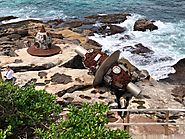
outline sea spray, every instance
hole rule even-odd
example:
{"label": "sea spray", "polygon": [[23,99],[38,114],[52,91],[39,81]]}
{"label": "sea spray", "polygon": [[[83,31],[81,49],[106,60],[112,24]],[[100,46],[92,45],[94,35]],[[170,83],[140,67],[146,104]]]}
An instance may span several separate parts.
{"label": "sea spray", "polygon": [[[129,60],[132,64],[136,66],[140,69],[144,69],[148,70],[151,76],[156,79],[162,79],[168,77],[169,72],[170,73],[174,73],[175,71],[173,67],[171,66],[173,65],[180,59],[185,57],[185,49],[183,49],[183,45],[185,45],[185,41],[183,32],[185,31],[185,24],[181,21],[178,23],[168,23],[160,21],[157,21],[153,23],[159,27],[159,29],[158,30],[142,32],[140,31],[133,31],[133,27],[136,20],[143,18],[147,18],[146,17],[135,14],[132,15],[132,16],[127,19],[124,23],[119,24],[119,26],[126,27],[127,31],[123,33],[104,37],[98,34],[94,34],[96,35],[91,37],[90,38],[98,42],[102,45],[103,45],[103,50],[107,50],[110,52],[112,52],[118,49],[122,51],[121,56],[124,57]],[[128,51],[123,51],[123,48],[127,46],[133,46],[140,43],[142,44],[146,47],[153,51],[155,53],[149,53],[144,56],[142,55],[134,54]],[[130,37],[129,39],[119,39],[125,36],[126,35]]]}

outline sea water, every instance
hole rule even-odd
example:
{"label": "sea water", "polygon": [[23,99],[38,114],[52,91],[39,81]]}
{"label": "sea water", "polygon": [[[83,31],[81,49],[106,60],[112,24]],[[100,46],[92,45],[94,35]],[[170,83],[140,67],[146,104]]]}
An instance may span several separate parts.
{"label": "sea water", "polygon": [[[181,0],[124,0],[0,0],[0,16],[7,16],[9,15],[18,16],[19,18],[13,21],[21,20],[30,18],[47,20],[59,18],[65,19],[68,18],[78,18],[89,15],[102,14],[106,14],[123,12],[127,12],[132,15],[124,23],[118,24],[119,26],[126,27],[127,31],[123,33],[105,37],[97,34],[91,38],[103,45],[103,50],[108,50],[110,53],[116,50],[121,50],[121,56],[127,58],[129,61],[140,69],[147,69],[153,78],[157,79],[161,79],[167,77],[169,73],[176,72],[171,66],[177,62],[180,59],[185,57],[185,1]],[[145,18],[157,21],[153,24],[158,25],[159,29],[151,32],[150,31],[142,32],[137,31],[133,31],[133,26],[135,21],[141,18]],[[137,44],[141,43],[145,46],[154,51],[154,53],[144,56],[133,54],[128,51],[123,51],[123,47]],[[128,35],[132,38],[128,40],[119,39],[125,35]]]}

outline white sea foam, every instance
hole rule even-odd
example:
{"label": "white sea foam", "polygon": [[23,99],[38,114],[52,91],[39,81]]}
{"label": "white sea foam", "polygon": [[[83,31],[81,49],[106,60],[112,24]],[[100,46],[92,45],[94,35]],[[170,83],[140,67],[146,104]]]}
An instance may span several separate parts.
{"label": "white sea foam", "polygon": [[31,20],[29,19],[38,20],[42,20],[39,18],[32,18],[26,17],[24,18],[18,18],[5,21],[2,21],[2,24],[14,23],[26,20]]}
{"label": "white sea foam", "polygon": [[[92,39],[98,42],[103,45],[103,50],[107,50],[110,52],[112,52],[116,50],[121,50],[121,56],[127,58],[129,61],[140,69],[144,69],[148,70],[151,76],[156,79],[162,79],[168,77],[169,72],[170,73],[174,73],[176,71],[171,66],[175,64],[180,59],[185,57],[185,48],[182,47],[185,46],[185,34],[183,34],[185,31],[185,24],[184,22],[174,23],[165,23],[160,21],[156,21],[154,24],[158,26],[158,30],[142,32],[138,31],[133,31],[133,27],[136,20],[145,17],[138,15],[133,15],[124,22],[118,25],[127,28],[127,31],[123,33],[110,36],[102,37],[101,35],[95,34],[95,36],[89,37]],[[154,51],[154,53],[152,54],[148,54],[146,57],[130,53],[129,51],[122,51],[122,49],[126,46],[134,45],[140,43],[141,43],[145,46]],[[125,35],[129,35],[132,39],[126,40],[119,39]]]}

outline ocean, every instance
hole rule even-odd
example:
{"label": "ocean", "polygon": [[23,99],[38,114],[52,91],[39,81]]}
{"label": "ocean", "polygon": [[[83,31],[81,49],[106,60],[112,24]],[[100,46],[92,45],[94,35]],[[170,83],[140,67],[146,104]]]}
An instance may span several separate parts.
{"label": "ocean", "polygon": [[[90,15],[101,14],[106,14],[124,12],[130,13],[132,16],[127,19],[124,23],[118,24],[119,26],[126,27],[127,31],[123,33],[104,37],[100,35],[96,34],[91,38],[103,45],[103,50],[108,50],[110,53],[118,49],[122,50],[126,46],[130,45],[134,45],[140,43],[154,51],[154,53],[147,56],[142,56],[133,54],[127,51],[122,51],[121,56],[127,58],[129,61],[140,69],[144,69],[148,70],[152,77],[156,79],[162,79],[168,77],[168,73],[174,73],[175,71],[171,66],[175,64],[179,60],[185,57],[185,1],[181,0],[124,0],[51,0],[0,0],[0,16],[7,16],[11,15],[20,17],[17,19],[11,21],[15,21],[33,18],[34,19],[50,20],[51,19],[65,19],[78,18]],[[157,21],[153,24],[158,25],[159,29],[151,32],[150,31],[142,32],[137,31],[133,31],[133,26],[135,21],[141,18],[145,18]],[[131,39],[127,40],[121,40],[120,38],[125,35],[131,36]]]}

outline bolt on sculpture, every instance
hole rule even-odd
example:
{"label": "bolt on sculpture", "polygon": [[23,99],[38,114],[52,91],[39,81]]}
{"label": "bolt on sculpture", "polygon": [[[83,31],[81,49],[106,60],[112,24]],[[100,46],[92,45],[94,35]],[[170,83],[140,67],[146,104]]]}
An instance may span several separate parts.
{"label": "bolt on sculpture", "polygon": [[130,76],[128,74],[128,69],[122,64],[118,62],[119,57],[120,55],[120,51],[118,50],[113,53],[109,56],[105,53],[98,50],[93,49],[89,51],[79,46],[74,50],[80,55],[80,56],[84,58],[83,61],[84,66],[94,73],[95,77],[94,81],[93,82],[93,86],[96,86],[102,83],[103,82],[108,85],[121,91],[127,90],[129,92],[133,95],[136,96],[140,94],[141,93],[141,89],[137,86],[131,82]]}
{"label": "bolt on sculpture", "polygon": [[28,47],[27,51],[30,55],[37,56],[49,56],[57,54],[62,51],[61,50],[60,47],[57,46],[52,44],[52,38],[48,31],[47,33],[44,27],[43,25],[41,28],[41,29],[36,35],[34,39],[33,45],[29,44],[28,45],[29,49]]}

